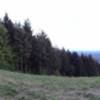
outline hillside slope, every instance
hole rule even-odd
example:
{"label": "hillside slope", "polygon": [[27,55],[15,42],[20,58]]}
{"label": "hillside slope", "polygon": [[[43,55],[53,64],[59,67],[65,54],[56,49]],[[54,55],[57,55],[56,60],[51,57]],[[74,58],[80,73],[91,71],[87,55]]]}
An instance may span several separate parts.
{"label": "hillside slope", "polygon": [[17,73],[0,70],[0,100],[100,100],[100,77],[84,78],[86,77],[74,78],[63,77],[53,76],[46,76],[32,75]]}

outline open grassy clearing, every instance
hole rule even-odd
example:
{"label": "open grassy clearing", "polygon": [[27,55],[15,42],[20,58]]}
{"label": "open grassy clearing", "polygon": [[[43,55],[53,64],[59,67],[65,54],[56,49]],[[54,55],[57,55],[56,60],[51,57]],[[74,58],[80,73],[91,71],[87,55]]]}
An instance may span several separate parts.
{"label": "open grassy clearing", "polygon": [[100,77],[95,77],[89,78],[87,77],[73,78],[53,76],[46,76],[32,75],[17,73],[0,70],[0,100],[100,100]]}

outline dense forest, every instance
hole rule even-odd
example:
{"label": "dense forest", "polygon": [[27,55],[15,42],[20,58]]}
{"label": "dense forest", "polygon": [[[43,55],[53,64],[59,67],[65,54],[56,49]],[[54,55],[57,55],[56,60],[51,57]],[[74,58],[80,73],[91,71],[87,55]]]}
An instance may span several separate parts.
{"label": "dense forest", "polygon": [[[52,46],[52,44],[50,40],[44,31],[42,31],[36,34],[32,31],[31,25],[29,21],[30,20],[25,20],[24,24],[23,25],[19,23],[14,23],[8,16],[8,14],[5,14],[4,18],[0,20],[0,69],[4,69],[14,71],[22,72],[26,73],[39,74],[54,75],[73,76],[95,76],[100,75],[100,64],[94,59],[93,59],[91,55],[87,56],[83,55],[84,54],[78,55],[78,53],[76,52],[71,52],[68,50],[63,49],[65,48],[60,49]],[[67,40],[66,41],[67,43]]]}

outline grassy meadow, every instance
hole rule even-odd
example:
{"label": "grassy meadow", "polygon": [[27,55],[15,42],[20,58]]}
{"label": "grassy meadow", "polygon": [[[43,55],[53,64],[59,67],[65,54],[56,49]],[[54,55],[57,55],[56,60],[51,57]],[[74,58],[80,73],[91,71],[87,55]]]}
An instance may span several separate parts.
{"label": "grassy meadow", "polygon": [[0,100],[100,100],[100,77],[92,77],[90,78],[86,77],[82,77],[76,78],[72,77],[68,78],[69,77],[50,76],[46,76],[42,75],[41,76],[37,75],[31,75],[19,73],[6,71],[0,70]]}

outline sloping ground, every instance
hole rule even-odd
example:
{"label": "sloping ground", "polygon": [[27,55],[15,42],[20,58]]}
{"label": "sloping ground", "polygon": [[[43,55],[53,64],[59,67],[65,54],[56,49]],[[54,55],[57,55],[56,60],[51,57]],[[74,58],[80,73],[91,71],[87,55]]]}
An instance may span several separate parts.
{"label": "sloping ground", "polygon": [[66,77],[48,76],[44,76],[32,75],[17,73],[0,70],[0,100],[100,100],[100,77],[85,78],[79,77],[81,78],[70,78]]}

